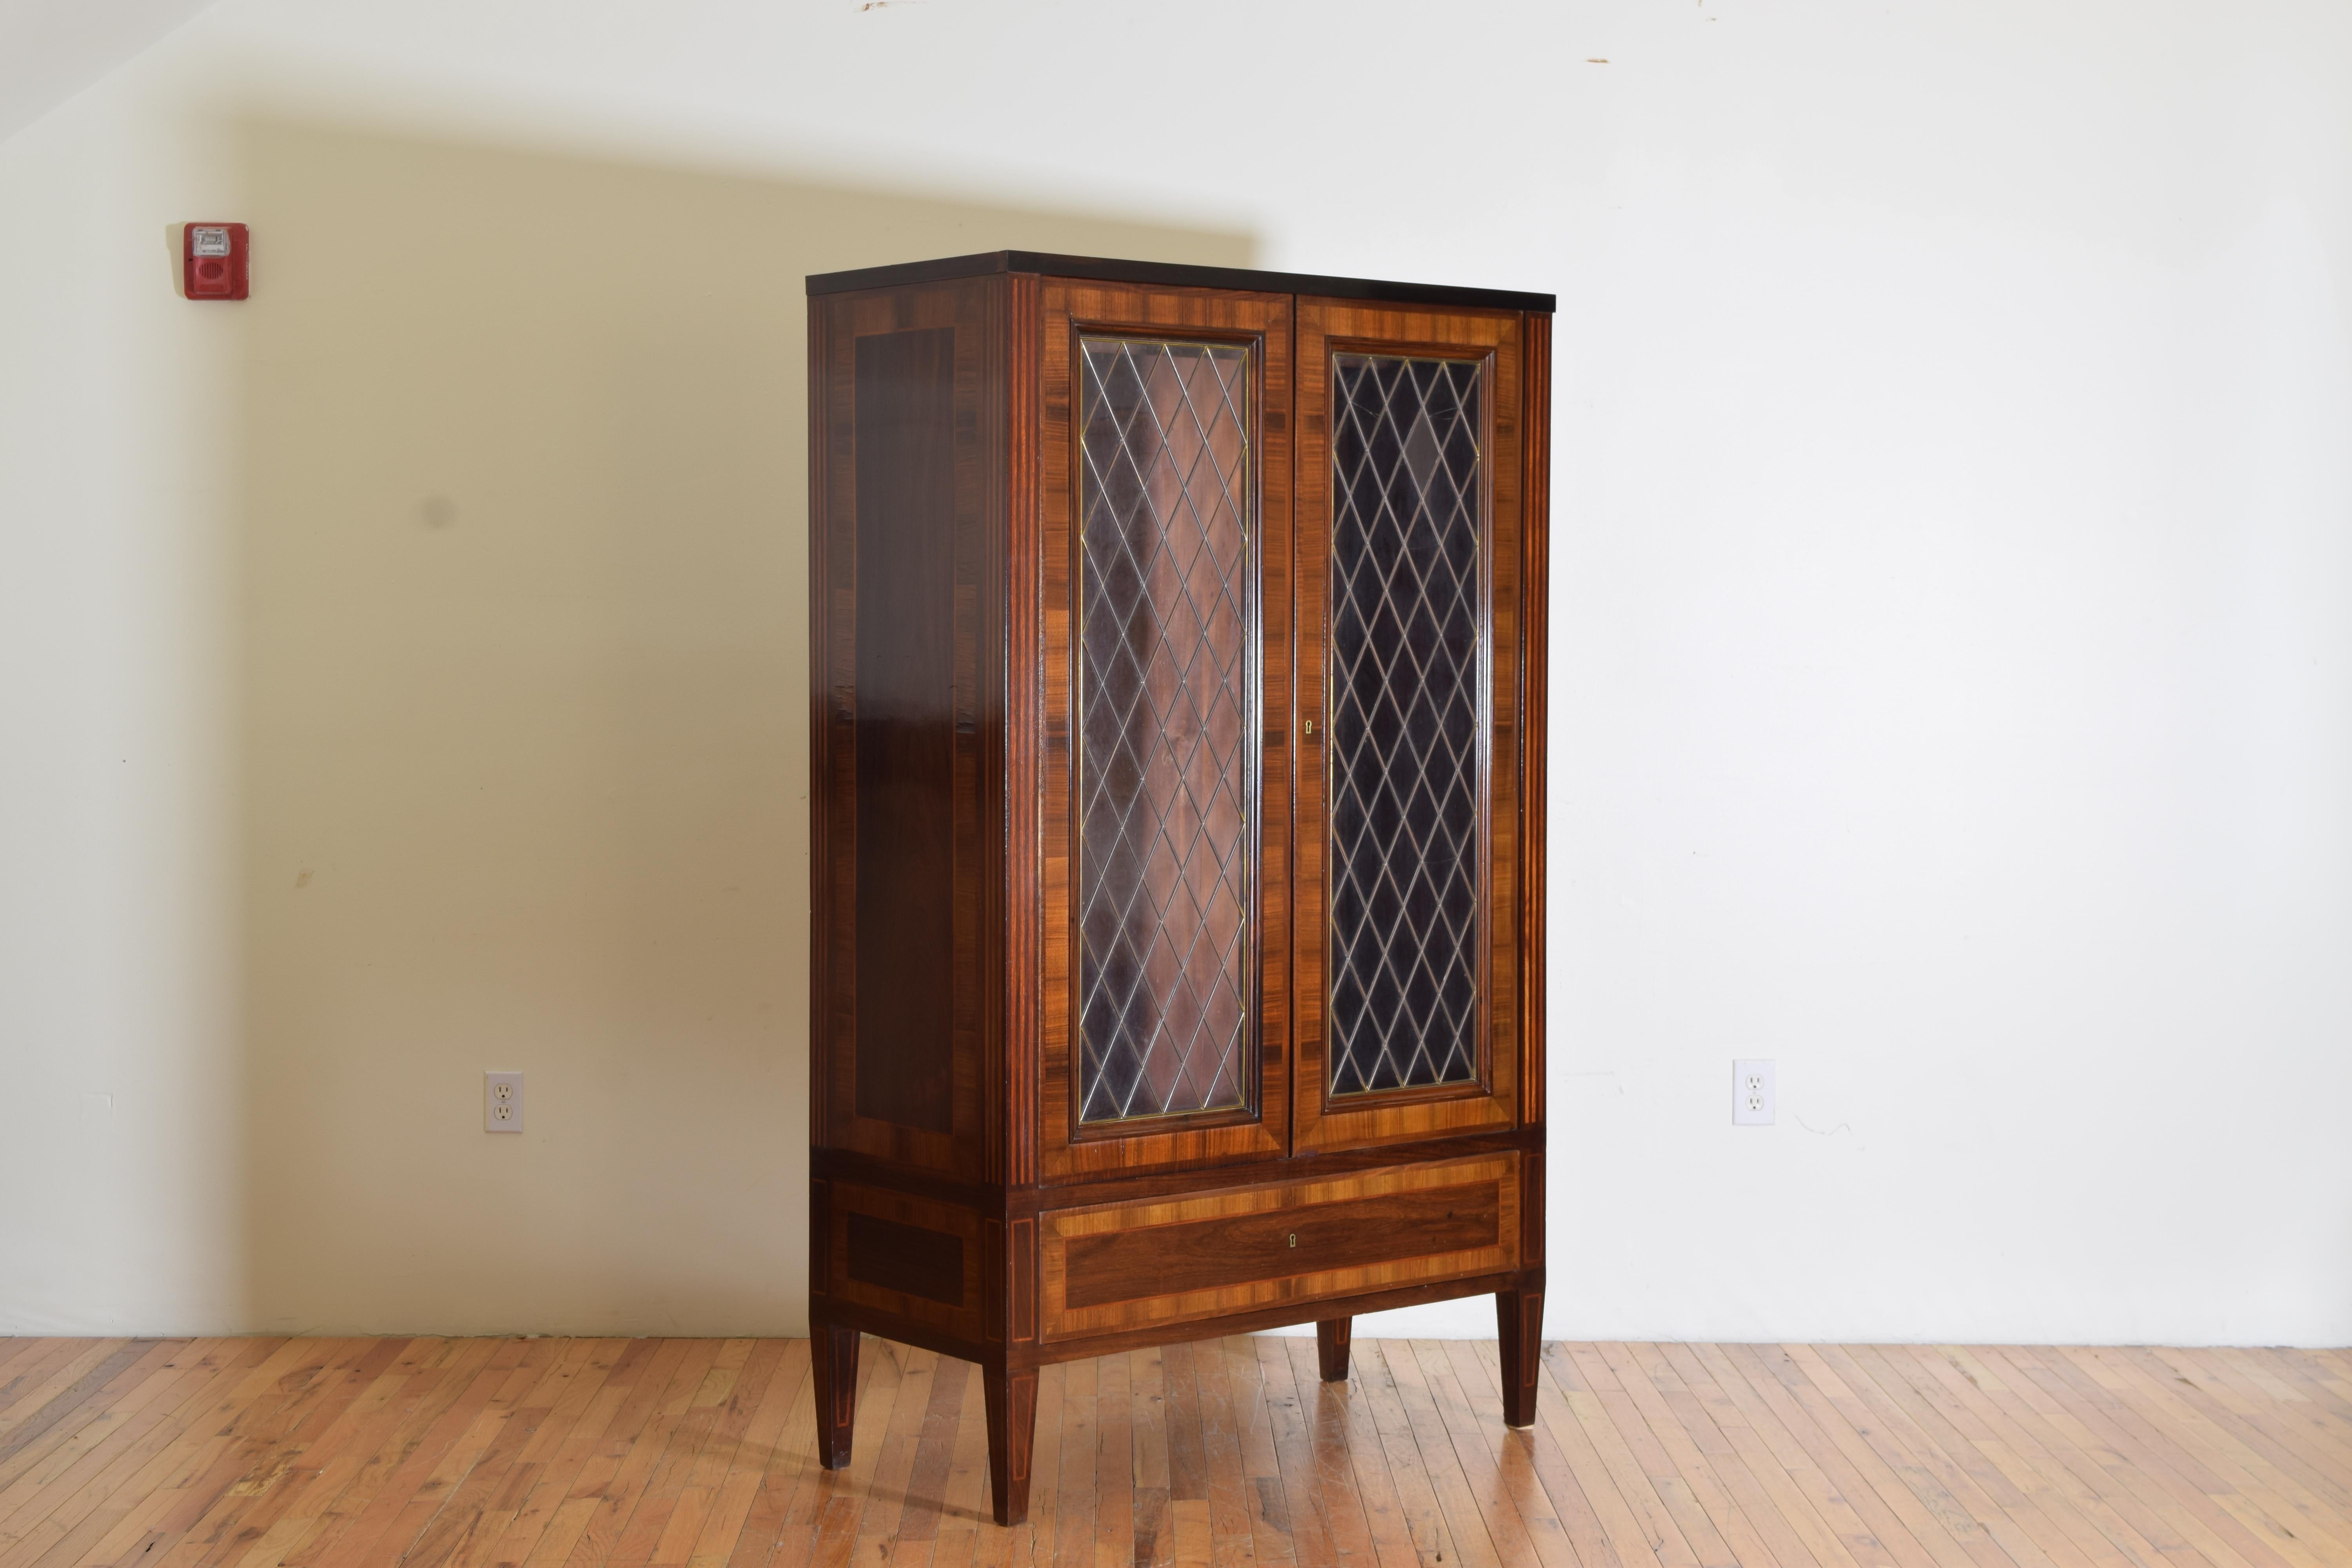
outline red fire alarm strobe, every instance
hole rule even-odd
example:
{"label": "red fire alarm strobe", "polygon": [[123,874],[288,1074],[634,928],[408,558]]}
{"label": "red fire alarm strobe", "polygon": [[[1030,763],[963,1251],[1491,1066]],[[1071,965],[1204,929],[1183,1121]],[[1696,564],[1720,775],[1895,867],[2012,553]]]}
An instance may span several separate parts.
{"label": "red fire alarm strobe", "polygon": [[248,228],[245,224],[190,224],[185,226],[184,245],[184,287],[189,300],[245,300],[248,294]]}

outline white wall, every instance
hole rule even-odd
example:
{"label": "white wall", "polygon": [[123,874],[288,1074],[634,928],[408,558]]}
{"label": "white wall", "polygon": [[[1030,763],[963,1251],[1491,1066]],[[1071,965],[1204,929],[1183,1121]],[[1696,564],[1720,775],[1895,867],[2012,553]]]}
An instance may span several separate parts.
{"label": "white wall", "polygon": [[[1,147],[0,262],[0,1329],[800,1329],[798,511],[797,276],[807,267],[1027,243],[1557,290],[1550,1332],[1553,1336],[2352,1342],[2352,15],[2333,5],[1704,4],[1088,6],[982,3],[221,0],[165,41]],[[171,299],[163,226],[206,216],[257,223],[257,299],[233,310]],[[511,1147],[472,1131],[481,1067],[531,1072],[533,1130]],[[1780,1125],[1728,1126],[1732,1058],[1778,1058]],[[1409,1314],[1423,1331],[1492,1331],[1469,1304]],[[367,244],[378,211],[387,245],[452,241],[413,269]]]}

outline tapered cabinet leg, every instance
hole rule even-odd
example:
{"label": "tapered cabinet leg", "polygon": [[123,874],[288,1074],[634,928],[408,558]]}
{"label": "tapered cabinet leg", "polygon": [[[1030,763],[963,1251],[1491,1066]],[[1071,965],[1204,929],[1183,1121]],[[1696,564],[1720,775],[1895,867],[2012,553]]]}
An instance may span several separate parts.
{"label": "tapered cabinet leg", "polygon": [[998,1525],[1010,1526],[1024,1522],[1028,1512],[1039,1373],[1034,1368],[1001,1371],[984,1367],[982,1374],[986,1412],[989,1462],[993,1517]]}
{"label": "tapered cabinet leg", "polygon": [[850,1464],[858,1375],[860,1332],[856,1329],[818,1323],[813,1325],[812,1353],[816,1412],[817,1450],[822,1466],[837,1470]]}
{"label": "tapered cabinet leg", "polygon": [[1500,1368],[1506,1426],[1521,1428],[1534,1424],[1539,1368],[1543,1293],[1540,1287],[1496,1293]]}
{"label": "tapered cabinet leg", "polygon": [[1343,1318],[1318,1321],[1316,1325],[1318,1363],[1322,1381],[1334,1383],[1347,1381],[1349,1369],[1352,1318]]}

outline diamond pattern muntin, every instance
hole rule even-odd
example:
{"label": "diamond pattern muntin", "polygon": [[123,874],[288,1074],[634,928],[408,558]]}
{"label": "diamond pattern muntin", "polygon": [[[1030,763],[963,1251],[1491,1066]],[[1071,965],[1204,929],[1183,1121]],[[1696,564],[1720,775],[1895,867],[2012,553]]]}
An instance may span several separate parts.
{"label": "diamond pattern muntin", "polygon": [[1477,1076],[1477,802],[1481,701],[1481,366],[1475,363],[1340,353],[1333,357],[1333,514],[1329,622],[1330,937],[1328,1015],[1331,1093],[1344,1095],[1471,1081]]}
{"label": "diamond pattern muntin", "polygon": [[1132,339],[1082,339],[1079,736],[1080,1121],[1089,1122],[1243,1107],[1255,1099],[1245,1077],[1249,973],[1249,712],[1254,684],[1249,626],[1248,353],[1241,347]]}

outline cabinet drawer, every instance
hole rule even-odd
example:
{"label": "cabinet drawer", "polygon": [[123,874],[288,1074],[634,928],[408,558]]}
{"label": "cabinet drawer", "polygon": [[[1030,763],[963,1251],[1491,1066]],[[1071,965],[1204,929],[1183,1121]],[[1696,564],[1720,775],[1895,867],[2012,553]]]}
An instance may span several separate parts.
{"label": "cabinet drawer", "polygon": [[1299,1302],[1513,1268],[1518,1261],[1518,1154],[1508,1152],[1453,1162],[1374,1170],[1317,1181],[1219,1190],[1173,1198],[1045,1212],[1040,1218],[1039,1259],[1043,1338],[1049,1340],[1127,1331],[1294,1301]]}

